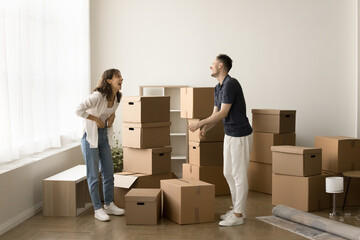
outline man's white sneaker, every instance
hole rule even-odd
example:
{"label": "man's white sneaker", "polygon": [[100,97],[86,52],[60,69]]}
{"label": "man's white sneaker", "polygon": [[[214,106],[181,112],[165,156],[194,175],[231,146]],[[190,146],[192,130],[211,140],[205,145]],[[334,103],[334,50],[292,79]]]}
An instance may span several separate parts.
{"label": "man's white sneaker", "polygon": [[112,202],[108,205],[104,205],[104,209],[107,214],[114,215],[123,215],[125,212],[125,210],[117,207],[114,203],[115,202]]}
{"label": "man's white sneaker", "polygon": [[237,217],[233,214],[231,215],[224,220],[219,222],[219,225],[222,226],[226,227],[229,226],[233,226],[240,225],[244,223],[244,218],[242,217]]}
{"label": "man's white sneaker", "polygon": [[105,209],[101,208],[96,210],[95,211],[95,218],[101,221],[110,221],[110,217],[108,215],[104,210]]}

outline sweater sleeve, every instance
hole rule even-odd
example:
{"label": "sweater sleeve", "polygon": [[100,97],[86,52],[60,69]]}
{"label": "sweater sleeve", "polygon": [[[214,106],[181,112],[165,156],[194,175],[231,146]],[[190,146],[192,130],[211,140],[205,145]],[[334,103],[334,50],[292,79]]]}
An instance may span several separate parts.
{"label": "sweater sleeve", "polygon": [[90,114],[86,111],[89,109],[96,107],[99,101],[100,101],[101,93],[95,92],[94,93],[89,95],[86,99],[79,104],[76,109],[76,115],[78,116],[86,119],[89,115]]}

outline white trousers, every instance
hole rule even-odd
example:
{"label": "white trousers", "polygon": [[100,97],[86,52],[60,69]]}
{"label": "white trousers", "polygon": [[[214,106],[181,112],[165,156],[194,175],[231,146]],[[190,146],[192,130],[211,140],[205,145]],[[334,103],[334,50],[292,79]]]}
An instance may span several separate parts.
{"label": "white trousers", "polygon": [[224,161],[223,172],[229,186],[233,205],[233,209],[235,213],[239,213],[245,214],[247,196],[248,192],[248,183],[247,172],[249,164],[250,142],[250,137],[251,135],[243,137],[234,137],[225,135],[224,140],[224,150],[223,148]]}

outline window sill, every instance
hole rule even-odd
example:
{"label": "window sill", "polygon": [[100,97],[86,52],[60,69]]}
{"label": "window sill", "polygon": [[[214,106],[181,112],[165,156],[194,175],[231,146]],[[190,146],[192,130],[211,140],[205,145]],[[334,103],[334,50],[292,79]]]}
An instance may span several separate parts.
{"label": "window sill", "polygon": [[80,145],[80,141],[79,140],[69,141],[63,142],[62,147],[56,148],[52,148],[40,153],[38,153],[24,157],[21,158],[10,162],[0,163],[0,174],[10,171],[38,161],[52,156],[70,149],[76,147]]}

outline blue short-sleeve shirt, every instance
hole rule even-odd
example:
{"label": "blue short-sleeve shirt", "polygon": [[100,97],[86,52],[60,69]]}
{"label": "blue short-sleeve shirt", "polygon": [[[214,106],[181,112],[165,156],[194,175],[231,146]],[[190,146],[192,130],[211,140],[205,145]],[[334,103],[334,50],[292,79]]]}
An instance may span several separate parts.
{"label": "blue short-sleeve shirt", "polygon": [[224,80],[222,85],[218,84],[215,87],[215,99],[214,104],[220,111],[222,103],[228,104],[232,104],[232,105],[226,118],[223,119],[224,129],[225,134],[230,136],[237,137],[241,137],[245,136],[250,135],[253,131],[246,114],[246,105],[241,85],[235,78],[230,77],[230,75],[227,75]]}

